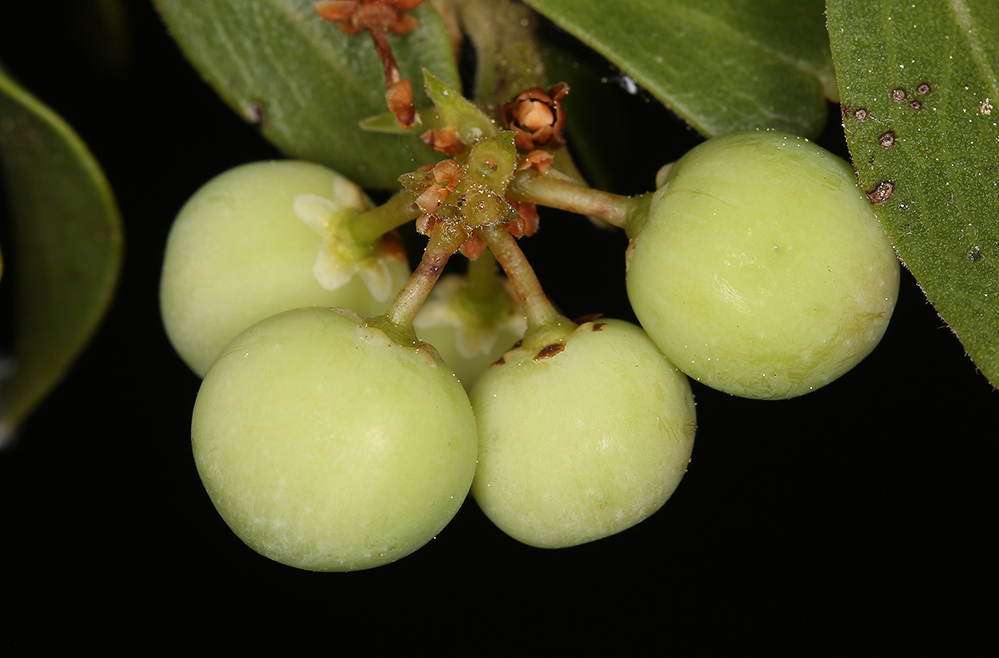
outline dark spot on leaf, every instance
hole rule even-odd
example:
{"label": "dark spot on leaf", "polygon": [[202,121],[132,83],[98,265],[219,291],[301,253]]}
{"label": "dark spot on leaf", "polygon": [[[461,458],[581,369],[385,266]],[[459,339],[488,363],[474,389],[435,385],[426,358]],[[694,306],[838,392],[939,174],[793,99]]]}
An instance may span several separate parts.
{"label": "dark spot on leaf", "polygon": [[878,138],[878,142],[881,147],[885,149],[889,149],[894,145],[895,141],[895,135],[893,131],[887,131]]}
{"label": "dark spot on leaf", "polygon": [[976,246],[967,253],[967,258],[973,262],[978,262],[984,258],[984,254],[981,252],[980,247]]}
{"label": "dark spot on leaf", "polygon": [[912,110],[917,111],[921,110],[922,106],[921,102],[917,100],[912,100],[909,105]]}
{"label": "dark spot on leaf", "polygon": [[930,85],[926,83],[921,83],[916,89],[916,93],[920,95],[926,95],[930,93],[931,89]]}
{"label": "dark spot on leaf", "polygon": [[867,110],[863,108],[856,109],[854,116],[858,121],[863,122],[867,120],[868,114]]}
{"label": "dark spot on leaf", "polygon": [[882,204],[891,196],[894,190],[894,183],[891,181],[882,181],[873,189],[867,192],[866,193],[871,203],[874,205]]}
{"label": "dark spot on leaf", "polygon": [[892,100],[896,102],[900,102],[904,101],[907,96],[906,90],[899,88],[895,88],[891,93]]}
{"label": "dark spot on leaf", "polygon": [[533,359],[537,361],[554,357],[565,349],[565,345],[562,343],[554,343],[546,346],[541,349]]}

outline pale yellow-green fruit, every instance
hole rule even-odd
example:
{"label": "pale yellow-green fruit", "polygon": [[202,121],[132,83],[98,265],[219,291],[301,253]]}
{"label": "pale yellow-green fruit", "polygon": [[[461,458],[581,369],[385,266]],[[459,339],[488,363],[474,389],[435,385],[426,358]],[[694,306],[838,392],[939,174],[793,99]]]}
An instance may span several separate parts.
{"label": "pale yellow-green fruit", "polygon": [[288,311],[255,324],[227,346],[204,378],[193,413],[192,440],[196,465],[212,502],[229,527],[256,552],[287,565],[315,571],[345,571],[376,567],[400,559],[426,544],[450,521],[466,497],[474,472],[477,452],[475,420],[465,392],[451,371],[424,352],[393,343],[376,330],[364,335],[357,322],[333,310],[313,307]]}
{"label": "pale yellow-green fruit", "polygon": [[410,273],[405,262],[385,262],[392,281],[382,299],[375,299],[358,274],[338,290],[325,290],[312,271],[324,239],[295,213],[294,204],[299,195],[314,195],[332,200],[344,190],[362,204],[369,204],[358,188],[335,172],[315,164],[299,161],[275,161],[245,164],[218,175],[199,189],[180,211],[170,231],[163,266],[160,295],[162,317],[169,339],[180,356],[201,377],[219,352],[234,337],[255,322],[285,310],[307,306],[344,306],[370,317],[382,313]]}
{"label": "pale yellow-green fruit", "polygon": [[471,490],[479,507],[504,532],[523,543],[542,548],[568,547],[592,541],[626,530],[656,512],[678,486],[690,459],[696,427],[694,403],[687,378],[668,362],[639,327],[617,319],[581,325],[554,357],[535,359],[535,352],[509,353],[504,364],[490,368],[480,378],[469,394],[479,427],[479,462]]}
{"label": "pale yellow-green fruit", "polygon": [[653,200],[649,217],[631,247],[627,281],[629,298],[640,323],[667,357],[689,376],[709,386],[738,396],[769,399],[795,397],[823,386],[851,369],[873,350],[886,330],[898,293],[900,262],[848,163],[804,139],[782,133],[753,131],[713,138],[689,152],[673,166]]}

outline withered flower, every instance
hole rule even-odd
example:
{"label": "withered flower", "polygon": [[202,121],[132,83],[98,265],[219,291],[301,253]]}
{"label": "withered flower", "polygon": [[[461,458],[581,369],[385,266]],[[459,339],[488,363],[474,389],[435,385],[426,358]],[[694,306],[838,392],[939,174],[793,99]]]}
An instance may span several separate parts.
{"label": "withered flower", "polygon": [[461,140],[456,128],[453,126],[449,126],[442,128],[429,130],[421,136],[423,142],[434,150],[442,153],[446,155],[457,155],[463,153],[467,150],[466,146]]}
{"label": "withered flower", "polygon": [[564,83],[558,83],[547,92],[537,87],[526,90],[511,101],[501,106],[501,117],[505,124],[515,131],[515,142],[518,149],[533,150],[541,146],[557,148],[563,144],[563,134],[566,118],[559,101],[569,92],[569,86]]}
{"label": "withered flower", "polygon": [[410,33],[418,24],[418,20],[406,13],[426,0],[325,0],[313,3],[313,8],[323,20],[337,23],[341,31],[349,35],[355,35],[363,31],[370,31],[377,52],[383,64],[386,82],[386,102],[402,128],[410,128],[415,125],[416,113],[413,102],[411,81],[401,79],[398,66],[387,39],[387,33],[399,35]]}
{"label": "withered flower", "polygon": [[527,154],[520,165],[518,166],[517,171],[526,171],[532,168],[539,173],[544,174],[553,161],[553,157],[551,153],[543,150],[534,150]]}

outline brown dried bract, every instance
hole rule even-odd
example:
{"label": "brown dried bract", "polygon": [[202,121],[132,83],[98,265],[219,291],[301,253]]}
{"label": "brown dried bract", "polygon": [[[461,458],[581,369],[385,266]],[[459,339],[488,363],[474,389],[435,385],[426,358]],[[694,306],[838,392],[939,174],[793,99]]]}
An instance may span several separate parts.
{"label": "brown dried bract", "polygon": [[487,246],[484,240],[477,234],[473,233],[461,246],[459,250],[465,256],[471,260],[477,259],[482,252],[486,250]]}
{"label": "brown dried bract", "polygon": [[424,133],[421,138],[425,144],[434,150],[447,155],[458,155],[464,153],[467,149],[466,145],[462,142],[456,128],[452,126],[436,129],[432,129]]}
{"label": "brown dried bract", "polygon": [[436,215],[431,213],[422,213],[416,220],[415,227],[418,232],[429,237],[433,229],[439,221]]}
{"label": "brown dried bract", "polygon": [[456,161],[450,159],[439,162],[431,168],[420,167],[420,171],[431,173],[435,182],[429,185],[416,199],[416,204],[424,212],[417,218],[416,225],[417,230],[425,235],[429,235],[433,227],[438,222],[436,214],[450,193],[457,187],[461,170]]}
{"label": "brown dried bract", "polygon": [[533,168],[539,173],[545,173],[553,161],[553,155],[547,151],[541,150],[534,150],[527,154],[520,165],[518,166],[517,171],[525,171]]}
{"label": "brown dried bract", "polygon": [[516,133],[515,142],[517,147],[526,150],[533,150],[541,145],[556,149],[564,143],[563,134],[566,118],[559,101],[569,92],[569,86],[564,83],[558,83],[547,92],[537,87],[529,89],[501,107],[500,113],[503,122]]}
{"label": "brown dried bract", "polygon": [[417,20],[405,12],[418,6],[426,0],[327,0],[313,3],[313,8],[323,20],[338,23],[341,31],[352,36],[364,31],[370,32],[377,52],[383,64],[387,88],[386,97],[387,104],[402,128],[410,128],[415,125],[416,111],[413,102],[411,82],[401,79],[398,67],[387,38],[388,33],[399,35],[412,31],[418,24]]}
{"label": "brown dried bract", "polygon": [[509,232],[516,238],[532,236],[538,231],[540,220],[536,205],[528,202],[518,202],[513,200],[507,199],[508,203],[517,211],[519,216],[517,220],[506,224]]}

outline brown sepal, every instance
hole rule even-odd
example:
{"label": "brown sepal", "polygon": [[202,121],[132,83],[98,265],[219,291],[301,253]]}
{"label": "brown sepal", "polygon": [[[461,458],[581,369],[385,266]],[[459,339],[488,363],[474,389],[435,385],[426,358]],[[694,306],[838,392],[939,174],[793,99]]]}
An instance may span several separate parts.
{"label": "brown sepal", "polygon": [[550,152],[543,150],[533,150],[525,156],[517,171],[524,171],[532,168],[541,174],[545,173],[553,161],[554,158]]}

